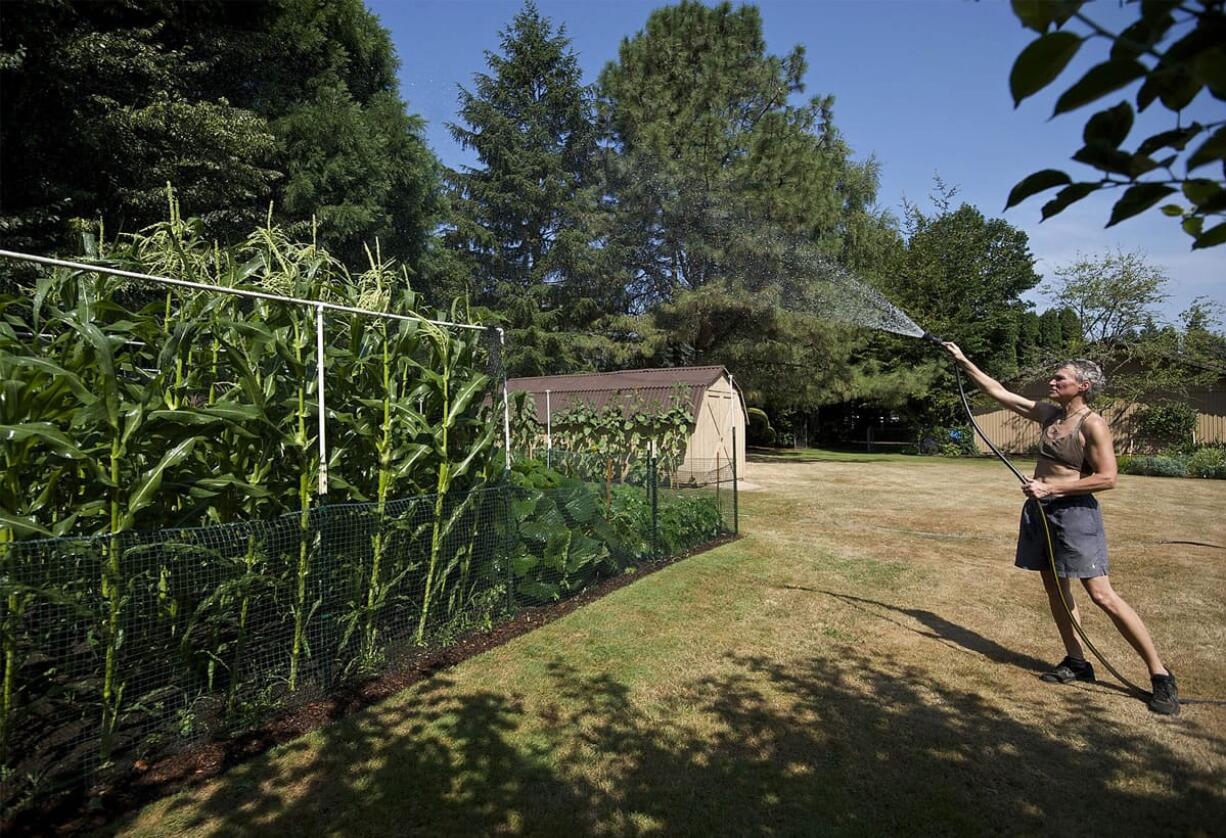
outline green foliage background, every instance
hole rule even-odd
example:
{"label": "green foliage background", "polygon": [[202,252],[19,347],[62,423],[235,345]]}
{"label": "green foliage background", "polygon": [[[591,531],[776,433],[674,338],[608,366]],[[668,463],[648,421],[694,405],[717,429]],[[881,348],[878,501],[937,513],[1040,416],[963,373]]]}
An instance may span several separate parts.
{"label": "green foliage background", "polygon": [[[806,51],[768,52],[757,6],[684,1],[654,10],[594,80],[585,80],[566,32],[528,2],[502,27],[499,47],[459,93],[453,135],[477,160],[461,171],[445,171],[422,138],[422,123],[397,91],[397,59],[387,32],[359,0],[264,0],[244,4],[163,0],[33,1],[0,5],[0,234],[8,247],[77,254],[83,231],[101,231],[110,240],[159,220],[166,182],[174,182],[185,215],[200,219],[200,236],[233,245],[268,216],[293,239],[315,241],[356,274],[362,272],[369,244],[433,306],[466,295],[476,317],[507,328],[506,368],[514,375],[719,363],[733,369],[751,404],[767,412],[779,438],[858,439],[868,425],[905,425],[909,434],[956,419],[948,369],[916,342],[847,327],[794,303],[823,281],[823,259],[876,287],[931,332],[957,341],[994,376],[1020,382],[1041,375],[1045,364],[1080,352],[1105,362],[1126,399],[1190,386],[1187,358],[1213,371],[1214,316],[1175,332],[1144,320],[1163,277],[1147,291],[1095,256],[1069,267],[1073,290],[1039,311],[1022,298],[1040,282],[1025,233],[956,199],[956,189],[937,180],[930,204],[905,206],[900,218],[877,205],[879,162],[857,158],[840,131],[832,96],[805,89]],[[1217,92],[1214,3],[1195,19],[1172,24],[1154,3],[1120,40],[1110,60],[1147,66],[1146,97],[1169,108],[1181,101],[1176,77]],[[1018,20],[1040,34],[1015,67],[1014,94],[1021,99],[1054,80],[1067,57],[1095,41],[1081,3],[1017,4]],[[1162,135],[1163,149],[1191,151],[1196,165],[1181,186],[1193,205],[1180,210],[1199,242],[1218,234],[1204,226],[1221,198],[1199,165],[1216,158],[1222,127],[1205,124]],[[1126,129],[1115,107],[1086,124],[1091,166],[1118,154]],[[1106,339],[1093,317],[1122,302],[1141,317]],[[1142,255],[1116,254],[1116,262],[1154,278]],[[785,251],[804,251],[808,267],[797,271]],[[6,264],[0,282],[31,281]],[[1010,201],[1056,182],[1039,178]]]}

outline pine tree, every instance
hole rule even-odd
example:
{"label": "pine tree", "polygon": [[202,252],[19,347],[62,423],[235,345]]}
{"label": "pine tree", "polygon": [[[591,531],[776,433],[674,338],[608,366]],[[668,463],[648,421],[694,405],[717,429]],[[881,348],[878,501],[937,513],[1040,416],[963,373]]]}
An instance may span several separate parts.
{"label": "pine tree", "polygon": [[617,62],[608,64],[600,78],[602,123],[616,154],[609,157],[607,190],[615,209],[609,245],[623,254],[631,272],[631,292],[643,307],[715,281],[736,280],[728,252],[751,253],[763,227],[806,240],[833,257],[854,253],[862,262],[882,224],[872,208],[877,186],[875,163],[855,164],[833,121],[832,97],[815,97],[800,107],[789,104],[789,96],[803,92],[804,50],[799,46],[783,57],[767,54],[758,9],[724,3],[711,7],[687,1],[652,12],[644,30],[622,42]]}
{"label": "pine tree", "polygon": [[1018,335],[1016,350],[1019,364],[1024,368],[1030,368],[1039,362],[1040,354],[1040,324],[1039,315],[1033,311],[1027,310],[1020,314],[1018,320]]}
{"label": "pine tree", "polygon": [[1074,310],[1068,307],[1062,307],[1059,312],[1062,346],[1065,351],[1074,352],[1078,350],[1084,342],[1081,322]]}
{"label": "pine tree", "polygon": [[585,263],[590,252],[596,196],[589,183],[596,145],[592,89],[582,84],[580,65],[562,26],[557,32],[529,1],[501,34],[501,53],[485,55],[490,72],[475,74],[473,91],[461,90],[459,114],[464,123],[449,126],[457,142],[476,152],[480,164],[452,174],[454,219],[448,242],[471,260],[475,298],[486,305],[529,296],[544,310],[554,309],[587,294]]}
{"label": "pine tree", "polygon": [[1057,355],[1063,351],[1065,343],[1059,309],[1048,309],[1039,316],[1039,330],[1038,343],[1041,348],[1049,357]]}

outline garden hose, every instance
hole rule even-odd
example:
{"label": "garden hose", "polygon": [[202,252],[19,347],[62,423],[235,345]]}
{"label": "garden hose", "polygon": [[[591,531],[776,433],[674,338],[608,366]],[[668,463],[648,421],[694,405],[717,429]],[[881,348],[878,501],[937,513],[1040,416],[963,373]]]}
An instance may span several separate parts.
{"label": "garden hose", "polygon": [[[1152,695],[1150,691],[1143,689],[1122,675],[1095,646],[1077,619],[1073,615],[1072,608],[1065,595],[1056,564],[1054,544],[1046,511],[1041,501],[1030,497],[1026,503],[1033,503],[1039,512],[1039,518],[1042,522],[1049,565],[1054,579],[1061,603],[1073,627],[1085,646],[1116,679],[1141,697],[1148,698]],[[960,397],[967,417],[974,430],[992,452],[1017,478],[1023,486],[1030,482],[1020,471],[990,440],[974,418],[965,389],[960,367],[954,361],[954,366]],[[925,331],[922,338],[942,346],[945,342]]]}

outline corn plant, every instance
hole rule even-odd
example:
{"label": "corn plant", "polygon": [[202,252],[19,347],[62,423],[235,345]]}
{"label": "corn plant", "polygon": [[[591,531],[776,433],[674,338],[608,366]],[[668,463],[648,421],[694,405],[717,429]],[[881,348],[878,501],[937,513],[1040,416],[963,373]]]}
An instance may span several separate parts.
{"label": "corn plant", "polygon": [[[217,696],[224,718],[245,719],[242,702],[271,683],[296,691],[323,658],[378,659],[386,613],[412,613],[410,637],[424,643],[442,601],[456,618],[475,589],[478,489],[497,472],[493,440],[498,428],[480,405],[489,388],[479,333],[458,334],[423,321],[380,321],[356,315],[328,317],[324,358],[316,357],[314,311],[193,291],[152,292],[135,283],[68,271],[52,271],[22,295],[0,297],[0,611],[0,756],[7,772],[38,748],[42,720],[90,713],[97,734],[91,740],[77,721],[68,749],[93,740],[103,764],[161,720],[176,718],[180,732],[198,727],[197,698]],[[403,277],[372,255],[370,269],[355,279],[314,243],[296,243],[270,225],[231,249],[206,243],[172,203],[169,220],[121,242],[94,238],[89,254],[133,269],[415,315],[419,304]],[[367,540],[365,550],[340,549],[323,537],[316,483],[318,448],[314,364],[328,370],[330,500],[374,502],[370,514],[351,526]],[[321,612],[339,580],[347,584],[347,614]],[[328,633],[339,620],[348,620],[340,641]],[[155,534],[167,526],[209,528]],[[51,762],[82,759],[67,750]],[[401,499],[428,493],[426,502]]]}

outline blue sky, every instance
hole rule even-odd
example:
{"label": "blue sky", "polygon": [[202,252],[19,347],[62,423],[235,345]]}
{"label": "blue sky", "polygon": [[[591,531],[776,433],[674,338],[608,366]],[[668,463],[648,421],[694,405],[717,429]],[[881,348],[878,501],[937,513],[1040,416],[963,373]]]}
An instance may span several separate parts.
{"label": "blue sky", "polygon": [[[1056,96],[1104,55],[1104,47],[1086,48],[1055,86],[1013,109],[1007,78],[1014,58],[1034,35],[1019,25],[1005,0],[765,0],[759,2],[769,51],[782,56],[798,44],[805,46],[809,65],[805,95],[834,94],[835,122],[860,160],[874,155],[882,166],[879,204],[899,216],[904,198],[928,208],[934,173],[959,190],[958,197],[1027,231],[1041,275],[1081,254],[1139,250],[1168,275],[1170,298],[1159,311],[1171,320],[1195,297],[1206,296],[1226,307],[1226,247],[1193,252],[1188,238],[1173,220],[1152,212],[1103,230],[1113,198],[1090,197],[1040,225],[1041,195],[1004,214],[1003,207],[1012,184],[1037,169],[1052,167],[1087,176],[1088,171],[1067,159],[1081,145],[1081,128],[1095,106],[1048,121]],[[391,34],[401,60],[401,91],[410,111],[425,118],[427,141],[444,163],[453,167],[476,162],[453,142],[444,124],[455,120],[458,85],[471,89],[473,73],[486,71],[485,50],[498,51],[500,32],[522,5],[518,0],[366,0]],[[537,0],[541,13],[566,29],[589,82],[593,82],[606,63],[616,59],[620,40],[641,31],[651,11],[664,3],[638,0]],[[1111,0],[1100,0],[1089,7],[1092,17],[1117,32],[1136,14]],[[1128,143],[1171,126],[1170,113],[1155,105],[1139,117]],[[1185,112],[1185,121],[1224,118],[1226,106],[1203,93]],[[1123,92],[1097,105],[1104,108],[1125,97]],[[1045,300],[1036,292],[1030,296],[1042,309]]]}

